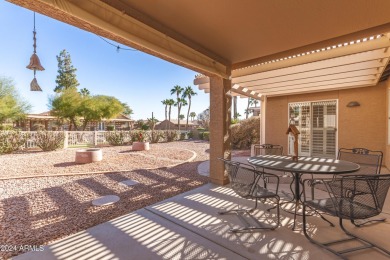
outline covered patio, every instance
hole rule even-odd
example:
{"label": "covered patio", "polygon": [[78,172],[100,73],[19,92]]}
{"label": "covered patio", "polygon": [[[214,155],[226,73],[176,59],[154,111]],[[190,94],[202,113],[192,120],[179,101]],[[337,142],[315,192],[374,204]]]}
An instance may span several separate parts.
{"label": "covered patio", "polygon": [[[332,106],[337,108],[331,116],[340,114],[338,121],[346,123],[334,126],[330,137],[334,142],[329,150],[329,156],[335,156],[338,147],[354,144],[356,137],[362,138],[359,145],[384,151],[384,166],[390,163],[388,123],[388,77],[390,17],[388,13],[390,2],[385,0],[351,2],[346,0],[314,2],[309,0],[301,1],[235,1],[228,4],[222,0],[202,2],[188,1],[87,0],[83,1],[65,0],[8,0],[11,2],[193,70],[204,75],[195,79],[195,83],[210,93],[210,184],[198,189],[103,224],[54,244],[48,250],[36,254],[41,257],[86,259],[97,258],[102,259],[129,258],[140,252],[144,258],[169,258],[262,259],[312,259],[317,257],[335,259],[336,257],[312,244],[301,235],[288,229],[291,219],[287,212],[283,215],[281,228],[271,231],[236,236],[227,232],[229,226],[238,224],[234,216],[218,216],[217,211],[222,208],[237,205],[249,206],[250,201],[239,199],[228,187],[218,186],[228,184],[227,174],[218,157],[231,159],[230,139],[231,97],[235,95],[250,97],[262,100],[261,142],[288,145],[285,133],[292,112],[313,104],[306,105],[301,102],[337,100]],[[365,227],[353,230],[386,247],[390,246],[386,240],[389,224],[385,223]],[[312,232],[325,238],[339,235],[317,218],[312,218]],[[355,259],[364,259],[368,257],[387,258],[375,251],[369,250],[350,255]],[[349,101],[354,101],[360,97],[365,109],[343,112]],[[256,213],[259,218],[265,217],[263,208]],[[328,122],[337,122],[336,117],[328,117]],[[389,199],[384,214],[389,214]],[[19,258],[31,259],[30,253]],[[313,151],[301,150],[312,156]],[[375,120],[367,123],[364,118]]]}
{"label": "covered patio", "polygon": [[[209,183],[201,187],[101,224],[53,243],[46,247],[40,252],[31,252],[15,257],[16,260],[92,259],[245,259],[340,259],[333,254],[310,243],[302,234],[302,217],[298,218],[298,227],[296,231],[291,230],[293,215],[281,210],[281,227],[273,231],[266,231],[254,233],[230,233],[229,229],[243,225],[236,215],[218,215],[218,211],[233,208],[239,205],[248,208],[253,207],[254,202],[238,197],[230,188]],[[354,233],[358,234],[386,248],[390,248],[390,241],[386,238],[390,228],[389,222],[381,224],[376,224],[359,228],[353,227],[350,223],[346,226]],[[317,239],[325,242],[335,238],[341,238],[345,235],[337,228],[331,228],[328,223],[314,216],[308,219],[310,233]],[[347,254],[348,259],[357,260],[371,258],[380,260],[389,258],[373,249],[369,249]],[[261,205],[258,210],[254,213],[257,218],[265,223],[275,216],[275,211],[269,213],[265,210],[272,205]],[[390,193],[382,217],[390,218]],[[288,185],[283,183],[282,188],[285,200],[290,195]],[[355,246],[357,242],[353,242],[343,247],[338,246],[339,250]],[[336,225],[339,219],[329,218]]]}

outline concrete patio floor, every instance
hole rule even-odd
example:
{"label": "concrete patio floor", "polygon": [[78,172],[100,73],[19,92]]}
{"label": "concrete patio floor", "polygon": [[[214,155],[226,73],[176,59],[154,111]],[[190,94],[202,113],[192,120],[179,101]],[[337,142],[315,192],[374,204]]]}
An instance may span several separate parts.
{"label": "concrete patio floor", "polygon": [[[297,216],[297,231],[291,231],[293,215],[281,209],[281,226],[274,231],[266,230],[255,233],[230,233],[229,228],[243,226],[236,215],[218,215],[218,211],[239,206],[251,208],[254,202],[239,197],[227,186],[219,186],[211,184],[206,185],[120,217],[96,226],[46,246],[43,251],[29,252],[13,258],[19,260],[78,259],[339,259],[335,255],[309,242],[302,233],[302,217]],[[358,234],[386,248],[390,248],[390,221],[384,223],[369,225],[359,228],[353,227],[346,221],[346,226],[354,233]],[[313,216],[308,218],[310,233],[317,239],[324,241],[341,237],[343,233],[336,227],[332,228],[318,217]],[[349,259],[357,260],[370,258],[375,260],[390,259],[383,254],[373,249],[369,249],[347,254]],[[254,213],[259,220],[266,223],[274,220],[276,215],[273,209],[270,214],[265,210],[270,204],[264,205],[260,203],[259,209]],[[382,215],[390,220],[390,194],[389,194]],[[289,192],[288,184],[281,184],[282,191]],[[334,224],[338,224],[337,219],[328,217]]]}

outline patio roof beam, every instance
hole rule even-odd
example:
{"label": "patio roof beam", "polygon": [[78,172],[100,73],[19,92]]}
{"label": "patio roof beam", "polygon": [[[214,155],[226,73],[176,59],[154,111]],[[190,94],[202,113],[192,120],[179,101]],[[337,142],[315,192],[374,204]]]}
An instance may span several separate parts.
{"label": "patio roof beam", "polygon": [[353,82],[354,81],[367,80],[371,80],[375,81],[380,76],[380,73],[375,74],[373,74],[363,75],[361,74],[353,76],[347,76],[349,75],[336,77],[335,78],[325,77],[320,80],[320,79],[316,78],[317,80],[310,79],[306,80],[301,80],[297,82],[286,82],[270,84],[253,86],[254,87],[250,87],[251,90],[256,90],[254,91],[262,92],[267,90],[284,89],[288,89],[313,85],[321,85],[332,84],[333,82],[344,81],[349,81]]}
{"label": "patio roof beam", "polygon": [[352,88],[364,87],[368,87],[373,85],[373,81],[371,80],[365,80],[367,81],[362,81],[350,82],[338,83],[333,85],[325,84],[326,88],[323,88],[323,86],[313,86],[300,88],[288,89],[281,90],[267,91],[262,92],[263,95],[268,95],[266,96],[271,97],[285,95],[301,94],[319,92],[337,90]]}
{"label": "patio roof beam", "polygon": [[304,53],[308,51],[320,49],[328,46],[332,46],[347,42],[354,41],[352,40],[367,38],[371,36],[381,34],[385,32],[390,32],[390,23],[386,23],[381,25],[380,25],[348,34],[321,41],[311,44],[288,50],[265,56],[260,57],[245,61],[232,64],[232,70],[234,70],[251,66],[265,62],[274,60],[299,54],[300,53]]}
{"label": "patio roof beam", "polygon": [[[17,0],[7,0],[13,3],[45,15],[99,35],[171,62],[202,73],[209,76],[215,75],[223,78],[228,79],[230,75],[230,64],[220,62],[222,59],[201,47],[191,42],[178,34],[176,34],[176,38],[180,38],[181,42],[177,40],[171,35],[172,31],[163,30],[161,25],[156,29],[137,19],[145,20],[147,17],[142,17],[124,6],[118,9],[102,1],[88,0],[79,1],[73,0],[37,0],[33,1]],[[120,5],[120,1],[108,1],[114,5]]]}
{"label": "patio roof beam", "polygon": [[[324,67],[329,66],[337,66],[337,58],[338,58],[350,55],[357,54],[383,49],[387,52],[390,45],[390,39],[386,36],[381,37],[381,38],[364,42],[358,43],[344,47],[337,48],[331,49],[327,51],[320,51],[315,53],[311,53],[306,55],[287,59],[260,65],[253,66],[235,70],[232,71],[232,78],[235,79],[232,83],[237,83],[240,79],[240,77],[264,72],[292,67],[300,65],[305,66],[310,66],[314,62],[322,62]],[[379,57],[375,56],[374,59]]]}
{"label": "patio roof beam", "polygon": [[377,61],[373,62],[366,62],[357,64],[347,65],[339,67],[330,68],[319,70],[305,72],[301,72],[288,75],[283,74],[283,75],[278,77],[262,78],[256,80],[243,82],[238,83],[243,87],[263,85],[273,83],[299,81],[297,80],[316,78],[326,76],[335,76],[343,74],[360,75],[365,75],[374,74],[378,73],[378,68],[384,67],[386,63],[380,63]]}

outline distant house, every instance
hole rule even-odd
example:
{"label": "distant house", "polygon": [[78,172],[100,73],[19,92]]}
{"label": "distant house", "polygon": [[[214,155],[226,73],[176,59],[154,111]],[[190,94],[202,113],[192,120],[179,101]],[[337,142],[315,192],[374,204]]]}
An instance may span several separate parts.
{"label": "distant house", "polygon": [[[178,120],[163,120],[165,121],[158,122],[155,127],[155,130],[177,130],[179,129]],[[197,128],[199,125],[197,121],[189,121],[188,124],[188,130],[191,130]],[[180,120],[180,128],[181,130],[185,130],[186,124],[186,120],[184,119],[185,120]]]}
{"label": "distant house", "polygon": [[260,107],[249,107],[248,109],[250,113],[252,113],[253,116],[259,116],[260,114]]}
{"label": "distant house", "polygon": [[[41,113],[37,114],[28,114],[25,119],[15,122],[15,127],[21,128],[24,131],[33,131],[39,129],[37,128],[48,130],[69,130],[69,123],[66,121],[62,122],[61,120],[56,117],[51,115],[49,111]],[[135,121],[122,114],[112,119],[104,119],[99,122],[89,122],[85,130],[94,131],[92,130],[102,131],[107,129],[107,126],[115,126],[115,130],[129,130],[133,128],[134,122]],[[80,118],[80,121],[83,122],[83,118]]]}

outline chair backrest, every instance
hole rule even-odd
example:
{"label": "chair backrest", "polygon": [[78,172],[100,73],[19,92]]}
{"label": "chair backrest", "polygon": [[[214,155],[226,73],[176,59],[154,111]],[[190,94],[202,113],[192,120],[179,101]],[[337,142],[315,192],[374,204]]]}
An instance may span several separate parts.
{"label": "chair backrest", "polygon": [[344,148],[340,148],[338,154],[338,159],[352,162],[356,163],[360,165],[360,169],[357,174],[378,174],[380,173],[383,155],[382,151],[372,151],[365,148],[354,148],[350,149]]}
{"label": "chair backrest", "polygon": [[222,161],[223,161],[224,165],[228,175],[229,181],[232,182],[235,180],[236,176],[240,163],[238,162],[233,161],[222,158],[217,158]]}
{"label": "chair backrest", "polygon": [[390,174],[372,174],[370,175],[361,175],[347,176],[330,181],[324,183],[329,193],[338,216],[349,219],[364,219],[378,215],[382,210],[390,185]]}
{"label": "chair backrest", "polygon": [[267,144],[261,144],[257,145],[254,145],[254,155],[282,155],[283,153],[283,146],[279,145]]}
{"label": "chair backrest", "polygon": [[244,164],[239,163],[234,161],[228,160],[221,158],[217,158],[224,162],[225,168],[228,174],[231,186],[231,187],[239,196],[243,197],[247,197],[251,195],[255,183],[256,183],[258,176],[254,167],[250,165]]}

